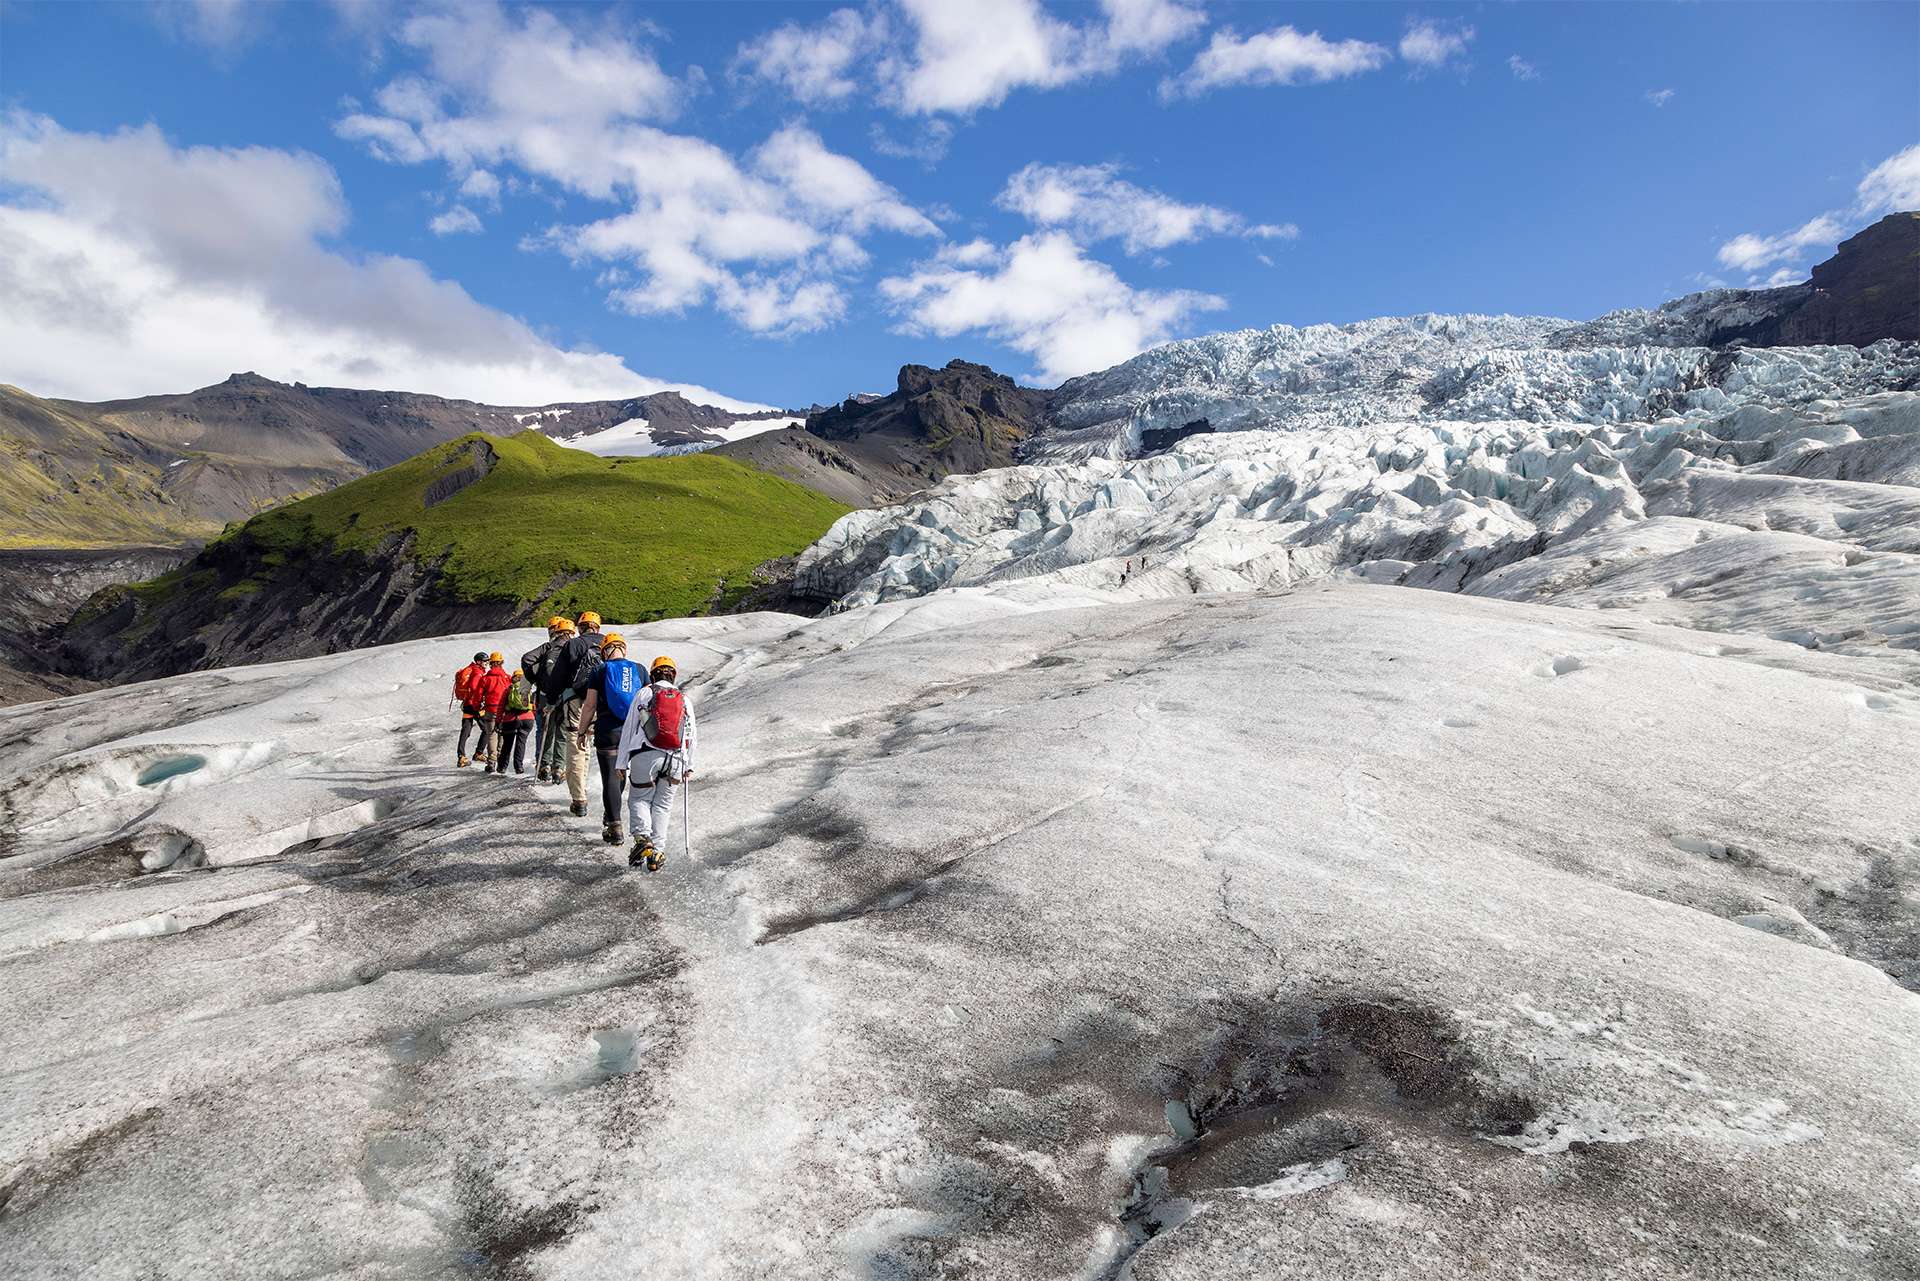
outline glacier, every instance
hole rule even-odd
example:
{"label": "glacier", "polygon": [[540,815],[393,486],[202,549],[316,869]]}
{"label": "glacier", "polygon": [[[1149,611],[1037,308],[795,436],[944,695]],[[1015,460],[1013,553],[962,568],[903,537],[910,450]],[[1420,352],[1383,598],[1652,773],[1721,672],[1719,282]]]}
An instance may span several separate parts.
{"label": "glacier", "polygon": [[1056,425],[1031,447],[1032,462],[1127,456],[1141,450],[1145,432],[1175,430],[1204,419],[1212,430],[1297,429],[1435,420],[1615,423],[1720,413],[1743,405],[1782,405],[1920,386],[1920,345],[1887,340],[1868,347],[1776,348],[1706,347],[1679,341],[1711,331],[1754,304],[1725,291],[1678,300],[1657,311],[1623,311],[1580,325],[1553,318],[1468,315],[1425,315],[1320,325],[1231,331],[1159,346],[1113,368],[1067,381],[1051,406]]}
{"label": "glacier", "polygon": [[1920,1184],[1920,923],[1911,884],[1920,845],[1920,706],[1908,650],[1856,656],[1648,618],[1637,598],[1606,612],[1325,579],[1286,591],[1187,594],[1115,604],[1065,584],[1040,605],[970,587],[804,620],[761,614],[622,629],[682,663],[710,748],[692,789],[692,849],[646,880],[565,811],[563,792],[453,770],[447,677],[481,643],[526,647],[538,633],[448,638],[177,678],[0,711],[0,1053],[9,1105],[0,1111],[1,1273],[25,1277],[303,1276],[1204,1278],[1225,1275],[1866,1277],[1912,1275]]}
{"label": "glacier", "polygon": [[[1637,311],[1576,327],[1541,318],[1435,316],[1221,334],[1160,347],[1114,369],[1065,384],[1054,406],[1055,425],[1032,442],[1024,466],[948,479],[907,505],[848,514],[798,563],[802,591],[843,609],[953,587],[1005,592],[1031,602],[1065,584],[1116,600],[1218,591],[1275,589],[1325,576],[1605,607],[1618,603],[1638,570],[1642,591],[1685,581],[1657,616],[1693,627],[1762,627],[1766,635],[1832,645],[1912,647],[1920,594],[1920,345],[1885,341],[1866,348],[1704,349],[1646,341],[1632,347],[1578,345],[1640,323],[1671,339],[1674,319]],[[1142,441],[1204,420],[1208,430],[1144,451]],[[1668,305],[1684,309],[1734,305],[1709,296]],[[1743,578],[1733,590],[1704,591],[1711,576]]]}
{"label": "glacier", "polygon": [[[455,636],[143,683],[0,712],[0,1277],[978,1278],[982,1281],[1209,1281],[1220,1276],[1906,1278],[1920,1267],[1920,348],[1699,348],[1767,300],[1705,295],[1576,327],[1546,318],[1427,317],[1193,339],[1069,385],[1023,466],[949,479],[907,505],[848,514],[799,563],[801,586],[836,607],[816,620],[764,613],[619,627],[638,651],[675,654],[703,727],[689,841],[650,879],[566,813],[564,792],[452,769],[451,673],[477,648],[529,649],[540,632]],[[1202,417],[1211,430],[1142,449]]]}

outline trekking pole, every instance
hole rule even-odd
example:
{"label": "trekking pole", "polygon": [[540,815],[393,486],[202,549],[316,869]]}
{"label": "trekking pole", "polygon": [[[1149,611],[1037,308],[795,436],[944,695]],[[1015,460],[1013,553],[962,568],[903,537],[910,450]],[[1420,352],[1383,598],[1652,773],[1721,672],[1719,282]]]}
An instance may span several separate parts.
{"label": "trekking pole", "polygon": [[683,840],[685,847],[685,857],[690,867],[692,863],[690,815],[690,798],[691,780],[690,774],[682,780],[683,817]]}

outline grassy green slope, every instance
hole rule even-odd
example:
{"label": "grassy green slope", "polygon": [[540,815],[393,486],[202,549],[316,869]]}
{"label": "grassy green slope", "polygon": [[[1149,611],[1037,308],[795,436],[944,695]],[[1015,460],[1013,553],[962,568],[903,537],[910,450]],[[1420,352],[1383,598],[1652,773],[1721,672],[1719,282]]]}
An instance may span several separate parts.
{"label": "grassy green slope", "polygon": [[[507,438],[469,435],[331,491],[255,517],[228,537],[245,538],[263,553],[264,567],[323,545],[342,550],[372,550],[394,535],[413,531],[416,557],[430,561],[446,555],[441,585],[460,601],[509,600],[538,602],[537,614],[593,609],[623,622],[704,612],[714,605],[716,589],[724,582],[723,603],[745,592],[750,571],[764,561],[797,552],[818,538],[848,508],[799,485],[724,459],[699,454],[657,459],[605,459],[555,444],[534,431]],[[424,501],[431,484],[468,466],[474,441],[492,447],[499,459],[489,474],[430,507]]]}

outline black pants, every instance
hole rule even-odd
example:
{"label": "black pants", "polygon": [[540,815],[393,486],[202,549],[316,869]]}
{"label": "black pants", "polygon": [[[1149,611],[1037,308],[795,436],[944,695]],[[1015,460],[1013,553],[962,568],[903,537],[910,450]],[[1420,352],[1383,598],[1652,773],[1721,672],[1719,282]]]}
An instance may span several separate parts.
{"label": "black pants", "polygon": [[469,734],[475,730],[479,729],[479,745],[484,750],[486,739],[486,732],[483,724],[473,713],[463,713],[457,751],[460,756],[466,756]]}
{"label": "black pants", "polygon": [[603,823],[615,826],[621,822],[622,804],[624,784],[616,771],[617,751],[611,748],[597,748],[596,753],[599,762],[603,807]]}
{"label": "black pants", "polygon": [[524,773],[524,758],[531,726],[531,722],[524,720],[501,722],[498,733],[497,769],[503,773],[510,760],[515,773]]}

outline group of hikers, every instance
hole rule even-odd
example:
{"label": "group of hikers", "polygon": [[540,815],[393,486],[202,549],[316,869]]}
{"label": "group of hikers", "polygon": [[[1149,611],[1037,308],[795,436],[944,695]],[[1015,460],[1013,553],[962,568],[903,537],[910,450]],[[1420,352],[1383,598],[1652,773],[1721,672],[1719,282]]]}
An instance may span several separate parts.
{"label": "group of hikers", "polygon": [[[619,845],[625,838],[620,815],[623,792],[633,837],[628,865],[660,871],[674,801],[691,774],[696,722],[691,704],[677,685],[677,668],[670,656],[658,656],[645,667],[628,659],[626,638],[617,633],[602,634],[599,614],[586,610],[575,621],[557,615],[548,620],[548,641],[522,655],[518,667],[508,671],[502,652],[482,652],[454,675],[453,700],[462,710],[456,767],[482,763],[485,773],[525,775],[527,744],[533,742],[535,784],[567,784],[573,817],[587,815],[588,751],[598,758],[605,843]],[[469,736],[479,730],[474,756],[468,756]]]}

